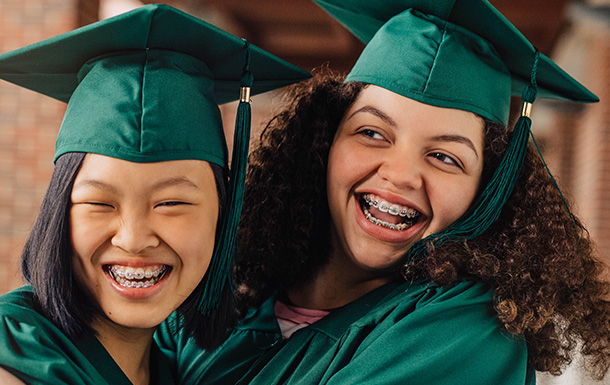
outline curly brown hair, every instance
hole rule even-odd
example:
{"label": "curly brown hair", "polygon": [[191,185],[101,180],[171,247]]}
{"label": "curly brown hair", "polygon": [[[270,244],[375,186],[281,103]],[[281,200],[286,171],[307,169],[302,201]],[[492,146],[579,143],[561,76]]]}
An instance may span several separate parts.
{"label": "curly brown hair", "polygon": [[[396,273],[408,279],[427,278],[441,285],[451,284],[460,276],[471,276],[492,286],[498,318],[510,333],[524,335],[527,341],[529,364],[538,371],[560,374],[571,361],[578,347],[589,363],[593,374],[602,379],[610,366],[610,303],[605,301],[610,291],[610,284],[602,279],[604,265],[593,256],[593,247],[586,230],[572,214],[537,152],[529,146],[518,182],[499,219],[482,235],[472,240],[446,243],[436,248],[428,247],[429,256]],[[344,114],[366,85],[361,83],[343,83],[343,76],[320,70],[310,81],[293,86],[287,96],[287,105],[265,128],[251,156],[239,238],[239,255],[235,277],[242,312],[250,307],[259,305],[274,291],[285,291],[309,280],[329,259],[331,222],[326,193],[326,175],[328,155],[337,128]],[[497,123],[486,121],[483,187],[499,163],[510,140],[511,131]]]}

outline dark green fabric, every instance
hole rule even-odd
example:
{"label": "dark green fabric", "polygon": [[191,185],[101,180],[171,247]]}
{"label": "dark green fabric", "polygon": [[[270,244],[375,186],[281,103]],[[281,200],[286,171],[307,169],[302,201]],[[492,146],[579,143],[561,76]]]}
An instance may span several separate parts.
{"label": "dark green fabric", "polygon": [[218,105],[239,98],[241,77],[247,60],[254,79],[251,91],[255,94],[281,87],[310,77],[308,73],[253,45],[247,46],[245,41],[194,17],[163,4],[143,6],[127,13],[95,23],[5,54],[0,55],[0,78],[69,103],[58,138],[55,159],[67,152],[91,152],[136,162],[153,162],[183,159],[200,159],[227,166],[227,152]]}
{"label": "dark green fabric", "polygon": [[[536,49],[514,26],[486,0],[391,0],[380,2],[365,0],[313,0],[367,45],[346,80],[374,84],[415,100],[431,105],[470,111],[500,123],[507,124],[511,94],[520,95],[529,82]],[[582,102],[595,102],[599,99],[545,56],[541,54],[537,76],[539,97],[564,99]]]}
{"label": "dark green fabric", "polygon": [[[32,287],[25,286],[0,296],[0,366],[8,370],[28,384],[111,385],[130,385],[131,383],[97,339],[93,335],[85,340],[73,342],[36,310]],[[151,355],[151,384],[174,384],[169,365],[154,343]]]}
{"label": "dark green fabric", "polygon": [[191,342],[183,343],[179,334],[174,333],[172,320],[165,323],[159,328],[156,337],[160,347],[176,364],[175,368],[183,384],[342,384],[398,384],[423,385],[436,384],[535,385],[535,372],[527,367],[527,349],[523,338],[512,336],[497,323],[492,304],[492,290],[485,285],[470,281],[462,281],[452,286],[443,287],[431,284],[390,283],[337,310],[307,328],[299,330],[289,340],[282,340],[273,309],[274,298],[270,298],[258,309],[250,314],[219,349],[209,352],[200,351]]}
{"label": "dark green fabric", "polygon": [[209,71],[204,63],[189,55],[173,51],[157,49],[104,56],[84,65],[78,75],[81,80],[68,106],[56,144],[56,158],[67,152],[98,153],[134,162],[148,162],[183,159],[200,159],[227,166],[227,154],[220,111],[213,96],[213,82]]}

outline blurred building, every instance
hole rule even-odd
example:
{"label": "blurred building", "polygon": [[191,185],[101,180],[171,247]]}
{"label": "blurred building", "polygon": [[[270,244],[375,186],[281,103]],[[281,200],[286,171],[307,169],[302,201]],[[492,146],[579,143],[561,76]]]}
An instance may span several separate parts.
{"label": "blurred building", "polygon": [[[537,102],[533,110],[534,132],[550,167],[566,195],[575,203],[575,211],[586,223],[602,257],[610,263],[610,0],[569,1],[564,0],[491,0],[543,53],[553,58],[565,69],[599,96],[602,101],[596,105],[582,106],[567,102]],[[0,294],[22,284],[19,269],[20,252],[34,219],[51,174],[55,139],[65,105],[49,98],[0,81]],[[174,0],[167,3],[234,33],[307,70],[324,65],[338,71],[348,71],[364,46],[309,0]],[[0,52],[5,52],[134,8],[146,2],[138,0],[1,0],[0,5]],[[277,92],[253,98],[254,130],[270,118],[281,96]],[[230,104],[223,107],[229,138],[236,105]]]}

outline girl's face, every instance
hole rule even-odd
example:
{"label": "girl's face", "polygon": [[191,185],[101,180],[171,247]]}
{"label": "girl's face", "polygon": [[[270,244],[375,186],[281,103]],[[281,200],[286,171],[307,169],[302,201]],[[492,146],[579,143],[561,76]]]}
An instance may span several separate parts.
{"label": "girl's face", "polygon": [[207,162],[195,160],[183,160],[154,163],[135,163],[95,154],[87,154],[75,180],[71,196],[70,220],[71,238],[74,252],[73,263],[77,279],[96,299],[107,318],[98,321],[131,328],[149,329],[157,326],[189,296],[203,278],[213,253],[219,204],[213,171]]}
{"label": "girl's face", "polygon": [[349,271],[350,267],[364,278],[375,278],[386,275],[401,262],[409,249],[416,241],[445,228],[465,213],[477,193],[483,168],[484,122],[473,113],[423,104],[379,87],[370,85],[363,90],[340,124],[330,150],[327,179],[329,205],[333,222],[332,237],[334,256],[346,260],[345,271]]}

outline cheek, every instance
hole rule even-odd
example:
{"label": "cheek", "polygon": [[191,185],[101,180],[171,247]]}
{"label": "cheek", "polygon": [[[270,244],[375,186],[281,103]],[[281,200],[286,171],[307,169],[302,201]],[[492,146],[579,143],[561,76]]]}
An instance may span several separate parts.
{"label": "cheek", "polygon": [[331,147],[328,164],[327,175],[327,187],[329,199],[332,197],[344,197],[352,193],[353,189],[370,174],[373,168],[367,152],[359,149],[358,146],[351,145],[348,141],[339,141]]}
{"label": "cheek", "polygon": [[463,181],[467,183],[445,183],[439,186],[434,192],[434,197],[437,204],[433,205],[434,215],[442,220],[443,228],[458,220],[468,209],[474,200],[478,189],[478,179],[474,178],[471,180]]}
{"label": "cheek", "polygon": [[333,145],[330,152],[327,173],[327,197],[330,211],[333,221],[338,221],[342,215],[347,206],[349,194],[354,182],[353,171],[354,163],[350,171],[350,154],[344,150],[342,146]]}
{"label": "cheek", "polygon": [[80,215],[71,213],[70,218],[70,237],[73,250],[77,256],[74,258],[78,258],[85,262],[84,259],[92,258],[96,251],[103,244],[104,240],[108,238],[108,234],[109,224],[106,222],[102,223],[98,220],[93,220],[84,218]]}
{"label": "cheek", "polygon": [[72,248],[72,260],[73,274],[83,287],[90,291],[94,291],[97,284],[96,264],[95,259],[99,253],[101,241],[100,240],[100,231],[96,231],[87,226],[81,225],[76,221],[71,220],[70,229]]}
{"label": "cheek", "polygon": [[169,246],[179,255],[182,263],[186,270],[186,273],[203,277],[213,254],[215,244],[216,222],[217,219],[215,215],[204,215],[193,221],[185,221],[168,226],[164,237]]}

